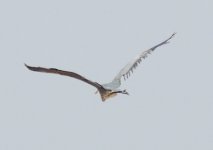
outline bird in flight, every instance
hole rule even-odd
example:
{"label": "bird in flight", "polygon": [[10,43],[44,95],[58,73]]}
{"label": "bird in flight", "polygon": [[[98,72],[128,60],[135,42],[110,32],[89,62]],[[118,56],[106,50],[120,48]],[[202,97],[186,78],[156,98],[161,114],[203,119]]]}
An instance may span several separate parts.
{"label": "bird in flight", "polygon": [[174,37],[174,35],[177,33],[173,33],[169,38],[158,44],[149,49],[144,51],[131,60],[127,65],[123,67],[120,71],[114,78],[111,82],[104,84],[100,84],[97,82],[92,81],[74,72],[69,71],[65,71],[54,68],[35,67],[30,66],[26,64],[25,65],[29,70],[34,71],[48,73],[57,74],[67,76],[80,80],[89,84],[95,87],[100,94],[102,101],[104,101],[118,94],[118,93],[123,94],[129,95],[129,94],[126,90],[122,90],[118,89],[120,87],[121,83],[121,78],[123,77],[125,81],[142,60],[143,59],[145,59],[148,55],[149,54],[157,48],[165,44],[169,43],[169,40]]}

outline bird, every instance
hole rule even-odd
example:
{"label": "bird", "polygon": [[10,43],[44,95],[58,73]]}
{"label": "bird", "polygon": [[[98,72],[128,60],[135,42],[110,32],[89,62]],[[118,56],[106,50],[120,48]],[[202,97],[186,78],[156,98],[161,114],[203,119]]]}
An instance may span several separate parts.
{"label": "bird", "polygon": [[25,65],[29,70],[33,71],[46,73],[57,74],[74,78],[82,81],[94,87],[95,87],[99,93],[103,102],[115,96],[120,93],[121,94],[129,95],[129,94],[126,89],[124,90],[120,90],[119,88],[121,85],[121,81],[122,77],[125,81],[128,78],[133,71],[141,62],[144,59],[152,52],[157,48],[163,45],[168,44],[170,39],[172,39],[175,35],[177,33],[173,33],[171,36],[162,42],[146,50],[141,52],[140,54],[135,57],[121,69],[111,82],[105,84],[101,84],[88,79],[81,75],[77,73],[69,71],[60,70],[55,68],[51,68],[37,67],[30,66],[26,64]]}

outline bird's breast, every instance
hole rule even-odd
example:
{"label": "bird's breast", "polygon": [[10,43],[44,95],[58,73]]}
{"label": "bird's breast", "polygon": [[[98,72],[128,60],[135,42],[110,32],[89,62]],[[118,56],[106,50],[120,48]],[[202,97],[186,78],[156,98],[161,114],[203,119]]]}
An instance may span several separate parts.
{"label": "bird's breast", "polygon": [[104,101],[108,99],[116,96],[117,94],[117,93],[110,91],[108,91],[103,94],[102,95],[102,100]]}

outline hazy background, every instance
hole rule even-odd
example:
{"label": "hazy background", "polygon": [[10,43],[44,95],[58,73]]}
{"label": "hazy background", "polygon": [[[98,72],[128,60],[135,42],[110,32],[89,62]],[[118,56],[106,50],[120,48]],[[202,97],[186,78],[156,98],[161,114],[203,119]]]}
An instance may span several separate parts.
{"label": "hazy background", "polygon": [[[126,1],[120,0],[109,0],[105,1],[91,0],[63,0],[59,1],[53,0],[38,0],[34,1],[24,0],[1,0],[0,5],[0,65],[1,69],[0,88],[0,150],[131,150],[213,150],[213,144],[213,30],[213,0],[207,0],[137,0]],[[97,90],[89,85],[71,78],[31,72],[24,67],[24,63],[35,66],[53,67],[77,72],[90,79],[102,83],[110,81],[123,66],[133,57],[142,51],[168,38],[173,32],[177,32],[171,43],[159,48],[142,63],[127,81],[123,82],[122,89],[127,89],[131,96],[120,95],[104,103],[100,100],[100,96],[93,93]]]}

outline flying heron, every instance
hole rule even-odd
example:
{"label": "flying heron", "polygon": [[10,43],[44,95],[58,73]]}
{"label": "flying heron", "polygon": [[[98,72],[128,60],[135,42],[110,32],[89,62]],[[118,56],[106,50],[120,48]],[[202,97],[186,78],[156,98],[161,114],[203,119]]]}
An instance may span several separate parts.
{"label": "flying heron", "polygon": [[30,66],[26,64],[25,65],[29,70],[34,71],[48,73],[57,74],[72,77],[85,82],[95,87],[100,94],[103,102],[109,98],[113,97],[119,93],[129,95],[129,94],[126,90],[122,90],[118,89],[120,87],[121,83],[121,78],[123,77],[125,81],[128,77],[129,77],[131,72],[133,73],[133,69],[135,69],[142,60],[143,59],[145,59],[148,55],[149,54],[157,48],[165,44],[169,43],[169,40],[174,37],[175,33],[173,33],[169,38],[162,42],[145,51],[144,51],[131,60],[127,65],[123,67],[120,71],[111,82],[104,84],[100,84],[96,82],[90,80],[76,73],[68,71],[65,71],[53,68],[34,67]]}

